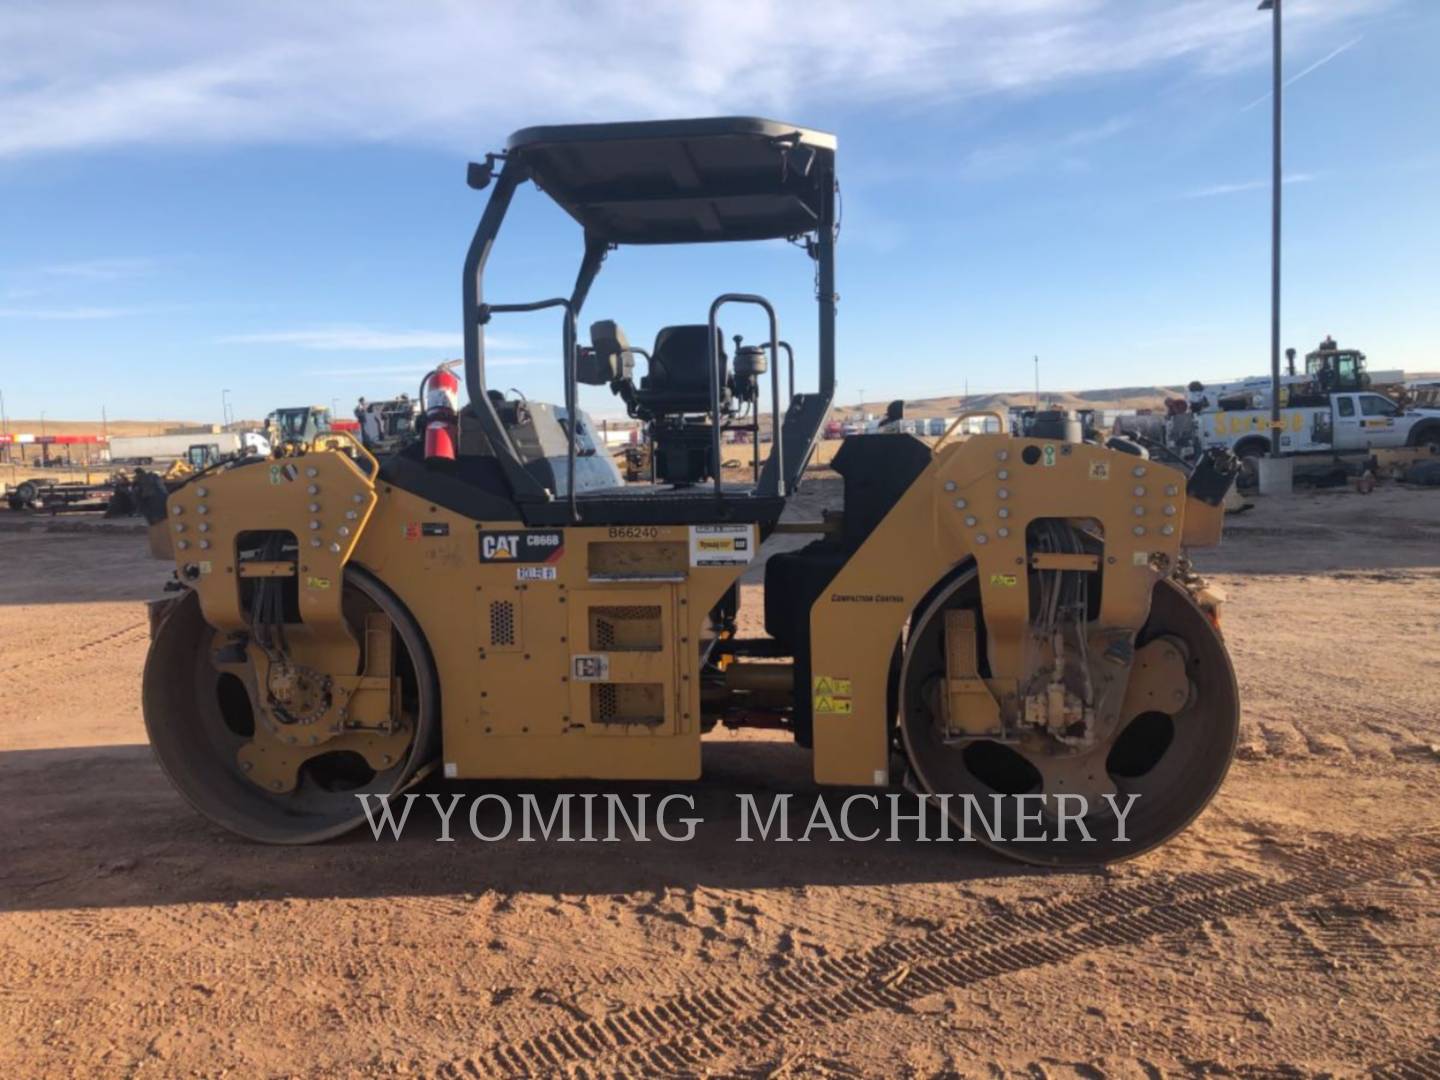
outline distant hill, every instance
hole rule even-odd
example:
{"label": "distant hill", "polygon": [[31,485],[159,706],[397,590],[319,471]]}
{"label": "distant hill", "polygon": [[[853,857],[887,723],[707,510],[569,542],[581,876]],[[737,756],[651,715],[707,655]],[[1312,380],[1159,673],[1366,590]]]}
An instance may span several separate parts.
{"label": "distant hill", "polygon": [[[1075,391],[1041,392],[1042,404],[1074,409],[1085,408],[1101,410],[1133,410],[1144,409],[1163,410],[1165,398],[1185,396],[1183,388],[1156,386],[1134,386],[1128,387]],[[906,416],[917,418],[952,417],[965,411],[996,410],[1004,413],[1012,406],[1031,406],[1036,398],[1033,392],[1010,392],[989,394],[955,395],[905,401]],[[883,414],[890,401],[865,402],[860,408],[864,413]],[[853,414],[857,409],[852,404],[833,408],[835,415],[845,416]]]}
{"label": "distant hill", "polygon": [[[1073,409],[1088,408],[1099,410],[1163,410],[1166,397],[1185,397],[1184,387],[1148,386],[1128,386],[1074,391],[1046,391],[1041,394],[1042,403]],[[1011,406],[1031,406],[1034,402],[1034,392],[1017,391],[999,393],[945,396],[905,400],[906,415],[914,418],[955,417],[966,410],[997,410],[1004,414]],[[112,420],[104,427],[112,435],[149,435],[206,426],[197,422],[178,420]],[[46,418],[43,430],[49,434],[101,434],[102,428],[100,421],[71,421]],[[10,433],[42,433],[40,420],[8,418],[7,427]],[[891,399],[866,401],[859,409],[868,414],[883,415]],[[1408,381],[1440,381],[1440,372],[1406,372]],[[845,417],[855,414],[857,406],[849,402],[832,406],[832,416]],[[597,410],[593,418],[627,426],[633,423]],[[233,427],[258,428],[258,421],[239,421]],[[761,416],[762,427],[769,421],[768,398]]]}

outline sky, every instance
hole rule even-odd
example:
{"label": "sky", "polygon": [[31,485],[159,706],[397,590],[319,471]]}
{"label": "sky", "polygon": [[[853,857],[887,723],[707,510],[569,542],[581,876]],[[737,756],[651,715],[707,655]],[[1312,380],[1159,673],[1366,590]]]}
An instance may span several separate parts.
{"label": "sky", "polygon": [[[1045,390],[1172,384],[1262,373],[1269,363],[1271,20],[1252,0],[990,0],[764,3],[755,0],[454,2],[2,2],[0,6],[0,389],[8,417],[218,419],[227,398],[235,416],[257,418],[281,404],[352,405],[414,388],[429,366],[460,353],[460,266],[486,197],[465,187],[465,167],[525,125],[753,113],[836,133],[843,216],[838,252],[839,402],[1031,388],[1037,367]],[[1285,205],[1283,342],[1305,352],[1327,333],[1365,350],[1375,368],[1440,369],[1440,330],[1440,5],[1429,0],[1285,0]],[[796,345],[799,389],[815,385],[813,267],[799,249],[772,243],[620,250],[609,259],[580,321],[613,317],[642,346],[665,324],[704,321],[711,298],[723,291],[763,292],[778,304],[781,333]],[[568,291],[582,250],[578,227],[531,187],[518,194],[486,277],[491,300],[531,300]],[[496,317],[488,332],[491,386],[551,401],[561,398],[559,321],[553,314]],[[763,336],[757,316],[737,308],[722,319],[727,335]],[[598,415],[616,410],[606,390],[586,388],[583,403]]]}

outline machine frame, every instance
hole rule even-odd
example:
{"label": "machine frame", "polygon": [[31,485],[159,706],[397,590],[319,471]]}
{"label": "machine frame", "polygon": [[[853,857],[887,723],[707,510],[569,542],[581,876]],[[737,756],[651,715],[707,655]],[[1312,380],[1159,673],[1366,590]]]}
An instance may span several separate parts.
{"label": "machine frame", "polygon": [[[505,152],[470,166],[468,180],[473,189],[493,188],[466,254],[462,281],[466,390],[473,413],[502,466],[527,523],[579,522],[626,523],[706,519],[718,513],[727,518],[773,523],[803,471],[835,394],[835,251],[836,215],[835,138],[829,134],[757,118],[730,118],[538,127],[521,130],[509,138]],[[801,238],[816,267],[819,391],[796,396],[792,374],[789,399],[781,416],[778,386],[778,332],[773,306],[754,294],[725,294],[715,299],[708,316],[712,332],[720,305],[733,302],[760,304],[770,314],[775,428],[774,453],[750,492],[726,491],[717,472],[709,500],[699,491],[649,492],[644,499],[578,491],[575,482],[575,433],[569,430],[566,508],[557,514],[556,493],[545,489],[528,473],[488,395],[485,373],[485,326],[498,314],[558,308],[562,313],[562,363],[566,412],[576,412],[577,319],[608,253],[621,244],[678,244]],[[584,253],[570,295],[515,304],[485,301],[484,271],[516,189],[532,179],[584,229]],[[714,453],[719,457],[719,394],[712,351],[711,407]],[[727,167],[740,147],[755,160],[747,169]]]}

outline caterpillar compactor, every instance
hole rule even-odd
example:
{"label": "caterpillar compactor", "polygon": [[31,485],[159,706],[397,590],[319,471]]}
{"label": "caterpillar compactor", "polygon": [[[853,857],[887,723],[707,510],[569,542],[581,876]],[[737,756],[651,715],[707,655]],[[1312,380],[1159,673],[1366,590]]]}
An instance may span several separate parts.
{"label": "caterpillar compactor", "polygon": [[[282,844],[326,840],[363,822],[360,794],[396,795],[432,772],[456,779],[694,781],[702,772],[702,735],[718,723],[779,726],[810,752],[817,782],[873,791],[906,785],[1005,816],[977,837],[1018,858],[1073,865],[1134,855],[1175,835],[1219,787],[1237,740],[1238,693],[1211,599],[1188,567],[1183,547],[1218,543],[1230,468],[1217,456],[1186,472],[1058,430],[943,438],[935,446],[907,433],[848,437],[832,463],[844,486],[843,510],[811,525],[779,521],[809,461],[835,392],[836,139],[768,119],[728,118],[524,129],[470,173],[470,186],[490,192],[463,269],[464,396],[451,414],[437,380],[426,390],[426,440],[380,462],[342,432],[321,435],[297,456],[222,466],[174,490],[151,534],[173,553],[178,589],[157,608],[143,691],[147,729],[165,773],[203,815],[245,837]],[[763,242],[767,261],[787,239],[819,303],[813,362],[783,343],[775,304],[754,292],[726,292],[636,345],[609,311],[577,331],[601,264],[631,246]],[[552,299],[490,298],[485,267],[514,195],[533,183],[584,231],[575,281]],[[563,405],[508,398],[487,384],[485,334],[510,313],[550,309],[557,318]],[[577,404],[578,387],[609,388],[654,448],[646,481],[624,484]],[[765,561],[763,602],[747,589],[743,614],[739,581],[771,535],[808,529],[812,542]],[[1065,841],[1019,842],[1025,812],[1051,821],[1081,808],[1093,842],[1072,826]],[[761,340],[727,339],[720,320],[747,307]],[[725,469],[722,448],[747,443],[752,460]],[[1125,808],[1124,841],[1104,824]]]}

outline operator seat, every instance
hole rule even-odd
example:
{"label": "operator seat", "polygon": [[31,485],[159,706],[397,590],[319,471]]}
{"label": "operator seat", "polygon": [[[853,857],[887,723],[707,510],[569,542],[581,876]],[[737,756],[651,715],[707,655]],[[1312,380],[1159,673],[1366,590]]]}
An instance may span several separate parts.
{"label": "operator seat", "polygon": [[[659,331],[651,354],[648,373],[642,378],[635,399],[654,415],[669,415],[707,413],[711,405],[711,395],[707,345],[708,326],[704,324],[666,326]],[[722,408],[731,396],[728,386],[728,358],[724,348],[724,332],[716,328],[716,353]]]}

